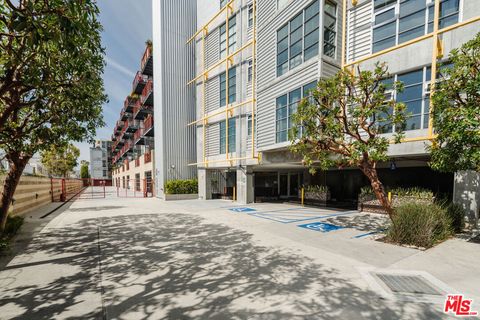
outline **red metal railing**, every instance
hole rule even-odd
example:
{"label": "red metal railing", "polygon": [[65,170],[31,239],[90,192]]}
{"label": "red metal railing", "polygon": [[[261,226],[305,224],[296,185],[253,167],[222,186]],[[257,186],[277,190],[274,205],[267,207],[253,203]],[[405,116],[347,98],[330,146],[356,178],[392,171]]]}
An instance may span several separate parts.
{"label": "red metal railing", "polygon": [[141,65],[141,70],[144,70],[146,64],[150,58],[152,54],[152,50],[151,46],[147,45],[146,49],[142,58]]}
{"label": "red metal railing", "polygon": [[144,130],[146,131],[152,128],[154,123],[153,116],[152,114],[149,114],[145,120],[144,123]]}
{"label": "red metal railing", "polygon": [[138,85],[139,84],[143,84],[147,82],[148,80],[148,76],[144,75],[139,71],[138,70],[134,78],[132,86],[132,90],[135,91]]}
{"label": "red metal railing", "polygon": [[140,165],[140,160],[141,159],[137,158],[135,160],[135,167],[139,167]]}
{"label": "red metal railing", "polygon": [[145,86],[142,92],[141,99],[142,106],[145,103],[151,93],[152,93],[153,89],[153,81],[151,80],[149,80]]}
{"label": "red metal railing", "polygon": [[124,163],[127,171],[129,170],[129,160],[127,159],[123,161],[125,162]]}
{"label": "red metal railing", "polygon": [[141,128],[137,130],[134,135],[134,141],[136,141],[140,139],[143,135],[144,134],[144,130],[145,129]]}
{"label": "red metal railing", "polygon": [[142,104],[140,100],[137,100],[137,101],[134,106],[133,112],[134,118],[138,112],[142,109]]}
{"label": "red metal railing", "polygon": [[146,164],[151,162],[152,160],[152,156],[151,151],[149,151],[145,153],[144,156],[144,163]]}

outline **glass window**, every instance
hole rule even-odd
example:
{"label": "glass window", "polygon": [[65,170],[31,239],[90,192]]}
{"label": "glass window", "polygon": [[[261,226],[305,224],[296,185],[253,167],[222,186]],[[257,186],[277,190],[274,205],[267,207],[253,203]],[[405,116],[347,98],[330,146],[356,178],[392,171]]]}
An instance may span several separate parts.
{"label": "glass window", "polygon": [[[228,121],[228,153],[235,152],[236,148],[236,118],[229,118]],[[224,120],[219,123],[220,135],[220,154],[225,154],[226,152],[226,121]]]}
{"label": "glass window", "polygon": [[288,116],[287,107],[288,95],[286,94],[276,99],[276,142],[282,142],[287,141],[288,137]]}
{"label": "glass window", "polygon": [[[277,98],[276,103],[276,143],[288,141],[289,137],[288,135],[289,131],[293,126],[293,122],[292,118],[293,114],[297,111],[299,103],[301,99],[308,96],[310,91],[316,88],[317,82],[313,81],[303,86]],[[300,136],[302,132],[302,126],[297,134]]]}
{"label": "glass window", "polygon": [[[434,7],[434,1],[422,0],[374,0],[374,19],[372,48],[373,52],[377,52],[404,42],[417,38],[433,31]],[[458,23],[459,20],[459,4],[460,0],[441,0],[440,5],[439,29]],[[426,26],[426,21],[427,18],[428,23]]]}
{"label": "glass window", "polygon": [[335,58],[336,50],[336,4],[330,1],[326,1],[324,11],[324,54],[332,58]]}
{"label": "glass window", "polygon": [[422,117],[424,106],[424,97],[423,93],[424,89],[424,73],[426,68],[422,68],[422,69],[406,73],[397,76],[397,80],[402,82],[404,86],[403,92],[399,92],[396,98],[397,102],[403,102],[406,106],[406,110],[409,115],[404,128],[406,131],[411,130],[417,130],[422,128]]}
{"label": "glass window", "polygon": [[252,81],[253,69],[252,63],[253,64],[252,60],[249,60],[248,63],[247,76],[248,82],[251,82]]}
{"label": "glass window", "polygon": [[319,12],[319,1],[316,0],[294,17],[285,25],[281,28],[277,30],[277,55],[276,59],[277,71],[277,76],[284,75],[287,71],[296,67],[302,63],[318,55],[319,49],[319,27],[320,23]]}
{"label": "glass window", "polygon": [[[236,67],[232,67],[234,68],[229,69],[228,88],[228,103],[230,104],[236,101]],[[222,107],[226,105],[226,73],[224,72],[220,74],[220,107]]]}
{"label": "glass window", "polygon": [[[447,27],[456,23],[459,21],[459,0],[444,0],[440,2],[439,29]],[[428,7],[428,33],[433,32],[434,8],[434,3]]]}
{"label": "glass window", "polygon": [[[228,48],[228,52],[229,54],[233,53],[236,49],[236,16],[229,17],[228,44],[229,42]],[[227,53],[226,42],[226,23],[222,24],[219,29],[220,37],[220,58],[224,58],[225,57]]]}
{"label": "glass window", "polygon": [[[252,132],[252,115],[248,115],[247,122],[247,135],[250,136],[251,136]],[[253,125],[253,128],[256,132],[256,127],[257,126]],[[255,125],[256,123],[256,117],[255,119]]]}
{"label": "glass window", "polygon": [[254,26],[253,25],[253,4],[250,4],[248,7],[248,27]]}
{"label": "glass window", "polygon": [[222,8],[227,4],[229,0],[220,0],[220,8]]}

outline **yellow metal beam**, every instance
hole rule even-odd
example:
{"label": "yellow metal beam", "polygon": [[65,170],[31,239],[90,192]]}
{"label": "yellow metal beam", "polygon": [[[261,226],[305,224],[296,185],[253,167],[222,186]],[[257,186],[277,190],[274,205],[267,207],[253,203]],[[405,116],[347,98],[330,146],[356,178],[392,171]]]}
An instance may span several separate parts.
{"label": "yellow metal beam", "polygon": [[200,74],[199,74],[193,79],[188,82],[187,85],[189,85],[195,82],[201,78],[206,74],[207,74],[211,71],[235,56],[253,44],[254,40],[248,42],[243,46],[242,47],[231,54],[220,60],[213,65],[208,69]]}
{"label": "yellow metal beam", "polygon": [[221,159],[212,160],[208,160],[205,162],[201,162],[188,164],[188,166],[192,166],[205,165],[213,163],[229,163],[237,161],[248,160],[255,160],[259,161],[260,158],[258,157],[250,158],[252,157],[235,157],[237,158]]}
{"label": "yellow metal beam", "polygon": [[[372,59],[385,54],[419,42],[432,37],[433,33],[434,32],[427,34],[411,40],[400,44],[390,48],[385,49],[369,55],[363,57],[357,60],[350,62],[346,63],[343,67],[347,67],[361,63]],[[441,29],[438,29],[438,34],[442,34],[447,32],[464,26],[475,22],[480,21],[480,16],[475,17]]]}
{"label": "yellow metal beam", "polygon": [[188,124],[188,126],[196,124],[204,121],[210,118],[218,115],[228,111],[229,112],[239,107],[252,103],[256,102],[255,101],[254,99],[251,99],[231,106],[226,109],[228,110],[222,110],[212,113],[209,114],[200,119],[194,121]]}
{"label": "yellow metal beam", "polygon": [[212,23],[225,11],[232,5],[235,0],[231,0],[222,8],[205,24],[198,30],[196,32],[187,42],[187,44],[194,40],[202,31],[203,29],[208,28],[208,26]]}

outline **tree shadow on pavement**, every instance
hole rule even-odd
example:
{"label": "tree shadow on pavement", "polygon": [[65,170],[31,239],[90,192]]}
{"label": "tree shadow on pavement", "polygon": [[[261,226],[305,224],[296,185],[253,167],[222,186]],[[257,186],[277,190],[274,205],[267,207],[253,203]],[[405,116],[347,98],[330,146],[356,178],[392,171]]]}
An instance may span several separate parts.
{"label": "tree shadow on pavement", "polygon": [[[7,285],[0,294],[0,315],[5,309],[17,311],[13,319],[88,319],[105,317],[109,319],[396,319],[404,318],[425,319],[442,318],[430,305],[385,301],[369,289],[357,286],[337,272],[289,249],[257,245],[250,234],[223,225],[208,223],[196,216],[184,214],[150,214],[109,217],[85,220],[68,228],[55,229],[43,235],[28,249],[30,253],[41,252],[51,259],[27,261],[9,266],[9,272],[43,267],[46,273],[53,265],[73,272],[61,274],[44,283],[19,285],[18,281]],[[100,292],[105,307],[94,303]],[[14,279],[23,273],[11,275]]]}

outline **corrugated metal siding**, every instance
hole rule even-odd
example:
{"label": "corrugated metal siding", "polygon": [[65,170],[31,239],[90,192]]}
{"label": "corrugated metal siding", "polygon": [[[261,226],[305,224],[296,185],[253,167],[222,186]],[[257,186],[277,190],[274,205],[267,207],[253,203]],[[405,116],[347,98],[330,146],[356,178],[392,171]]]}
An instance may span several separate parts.
{"label": "corrugated metal siding", "polygon": [[206,84],[206,111],[207,113],[219,108],[220,106],[220,78],[221,77],[217,76],[216,77],[209,79]]}
{"label": "corrugated metal siding", "polygon": [[338,65],[332,64],[324,60],[322,63],[322,77],[326,78],[334,76],[340,69]]}
{"label": "corrugated metal siding", "polygon": [[372,41],[372,0],[348,10],[347,31],[347,60],[352,61],[356,60],[371,53]]}
{"label": "corrugated metal siding", "polygon": [[219,123],[213,123],[207,127],[206,142],[207,140],[207,155],[208,157],[212,156],[219,155],[220,151],[220,135],[219,130],[220,128]]}
{"label": "corrugated metal siding", "polygon": [[[220,57],[220,43],[219,38],[220,40],[219,29],[217,28],[213,30],[211,30],[213,31],[207,35],[205,42],[205,55],[206,61],[205,59],[207,69],[219,61]],[[200,53],[199,56],[201,55]]]}
{"label": "corrugated metal siding", "polygon": [[292,1],[275,15],[276,9],[276,1],[268,0],[259,2],[258,23],[259,27],[258,34],[257,61],[258,59],[257,72],[257,147],[262,148],[267,147],[275,144],[275,126],[276,98],[288,92],[315,80],[318,80],[319,74],[319,57],[310,60],[295,68],[285,75],[279,78],[276,77],[276,31],[300,11],[311,3],[311,0],[297,1]]}
{"label": "corrugated metal siding", "polygon": [[177,0],[175,1],[162,1],[158,4],[153,4],[154,12],[154,31],[155,99],[155,128],[156,140],[161,140],[156,143],[156,164],[159,174],[160,189],[168,179],[184,179],[196,176],[195,168],[187,165],[196,161],[196,149],[195,126],[185,126],[195,118],[195,86],[186,86],[187,82],[195,76],[195,44],[186,45],[186,41],[196,32],[196,3],[190,0]]}

